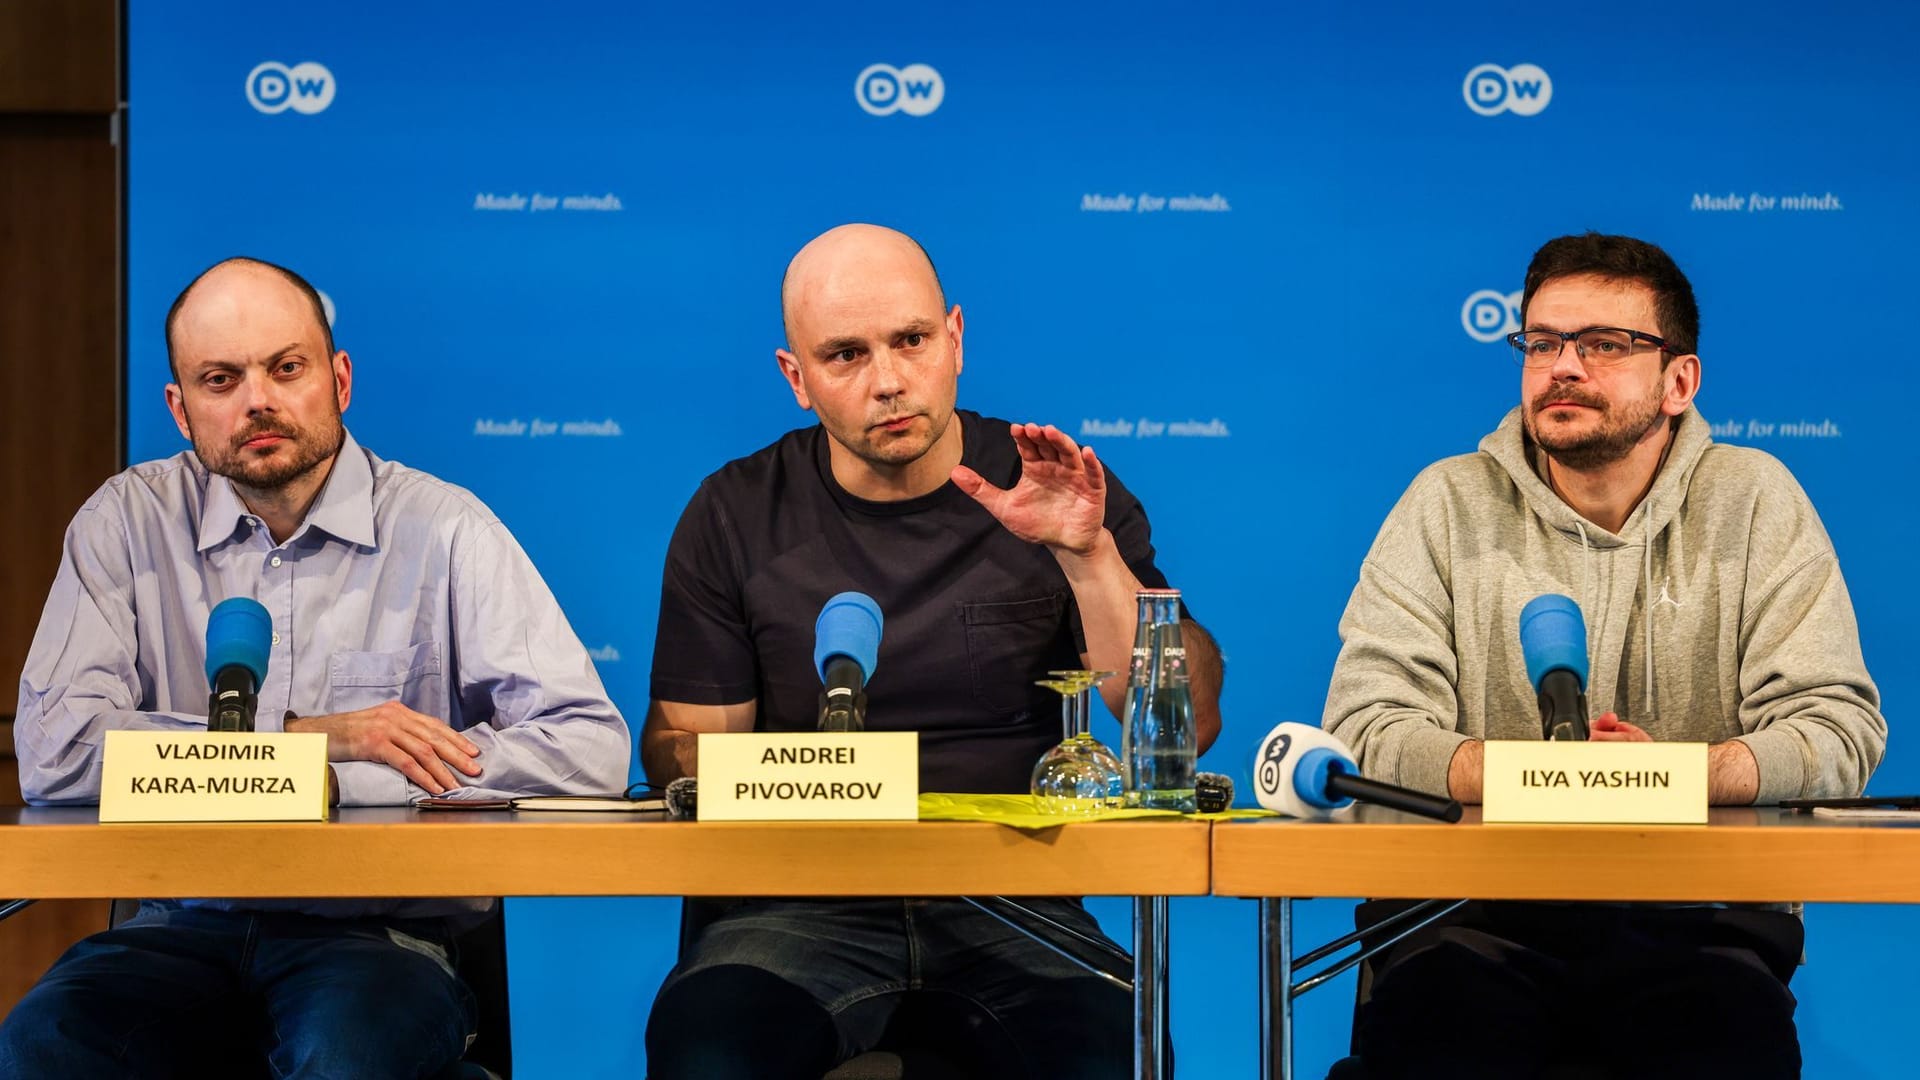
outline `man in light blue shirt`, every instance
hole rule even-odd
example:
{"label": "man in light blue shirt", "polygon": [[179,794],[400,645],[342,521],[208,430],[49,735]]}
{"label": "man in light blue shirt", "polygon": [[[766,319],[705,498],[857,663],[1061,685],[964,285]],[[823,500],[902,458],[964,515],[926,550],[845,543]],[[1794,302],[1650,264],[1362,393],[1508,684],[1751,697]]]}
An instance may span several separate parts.
{"label": "man in light blue shirt", "polygon": [[[105,731],[205,729],[204,627],[211,607],[230,596],[254,597],[272,614],[273,636],[256,728],[326,733],[335,799],[342,805],[402,805],[427,793],[454,799],[615,791],[624,785],[630,751],[627,728],[547,586],[501,522],[469,492],[362,450],[341,423],[352,394],[352,361],[334,348],[317,293],[299,275],[264,262],[234,258],[209,269],[176,299],[165,326],[173,375],[166,402],[193,451],[136,466],[109,480],[77,514],[21,680],[16,730],[23,793],[33,805],[97,802]],[[241,1062],[204,1057],[215,1046],[277,1076],[427,1076],[459,1058],[471,1031],[472,999],[448,965],[449,923],[470,922],[489,900],[221,900],[148,902],[132,921],[74,946],[0,1026],[0,1076],[214,1075]]]}

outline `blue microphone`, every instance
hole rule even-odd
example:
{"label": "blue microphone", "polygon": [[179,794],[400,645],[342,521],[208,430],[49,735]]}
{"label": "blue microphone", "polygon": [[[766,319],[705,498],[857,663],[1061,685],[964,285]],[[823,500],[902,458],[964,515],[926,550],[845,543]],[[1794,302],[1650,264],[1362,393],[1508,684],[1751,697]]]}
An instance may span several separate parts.
{"label": "blue microphone", "polygon": [[849,591],[832,596],[824,605],[816,621],[815,667],[824,685],[819,700],[818,731],[863,731],[867,705],[864,685],[875,670],[884,617],[875,601],[864,593]]}
{"label": "blue microphone", "polygon": [[1580,608],[1571,598],[1557,594],[1544,594],[1527,603],[1520,614],[1519,636],[1528,676],[1537,693],[1544,738],[1560,741],[1586,741],[1588,737],[1588,706],[1584,691],[1588,673],[1586,630]]}
{"label": "blue microphone", "polygon": [[271,616],[261,604],[251,598],[234,597],[217,604],[209,615],[206,634],[206,672],[211,688],[208,718],[208,731],[253,732],[257,702],[257,692],[267,670],[272,636]]}

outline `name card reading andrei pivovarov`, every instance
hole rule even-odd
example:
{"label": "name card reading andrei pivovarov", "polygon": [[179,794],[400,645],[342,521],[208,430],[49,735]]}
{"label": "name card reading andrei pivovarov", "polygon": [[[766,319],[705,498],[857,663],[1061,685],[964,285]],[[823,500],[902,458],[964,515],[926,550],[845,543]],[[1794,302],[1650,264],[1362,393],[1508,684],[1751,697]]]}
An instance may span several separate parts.
{"label": "name card reading andrei pivovarov", "polygon": [[1488,741],[1484,753],[1483,821],[1494,823],[1703,824],[1707,821],[1707,743],[1673,743]]}
{"label": "name card reading andrei pivovarov", "polygon": [[101,822],[165,822],[326,820],[328,813],[327,737],[321,733],[108,731],[105,738],[100,809]]}
{"label": "name card reading andrei pivovarov", "polygon": [[718,733],[698,735],[699,817],[702,821],[829,820],[917,820],[918,811],[918,734],[914,732],[842,732],[834,733]]}

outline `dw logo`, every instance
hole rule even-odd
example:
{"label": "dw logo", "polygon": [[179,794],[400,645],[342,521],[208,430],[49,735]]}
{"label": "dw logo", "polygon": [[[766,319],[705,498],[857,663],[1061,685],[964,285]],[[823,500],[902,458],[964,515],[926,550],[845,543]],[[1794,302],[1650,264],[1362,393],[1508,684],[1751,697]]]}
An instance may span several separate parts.
{"label": "dw logo", "polygon": [[1462,326],[1473,339],[1485,343],[1499,342],[1506,334],[1520,330],[1520,306],[1523,294],[1519,291],[1503,294],[1496,290],[1485,289],[1474,292],[1467,299],[1461,310]]}
{"label": "dw logo", "polygon": [[1278,794],[1282,788],[1281,766],[1291,747],[1291,735],[1282,733],[1278,736],[1266,750],[1256,769],[1256,779],[1260,792],[1270,795]]}
{"label": "dw logo", "polygon": [[1534,116],[1547,107],[1552,97],[1552,81],[1544,70],[1534,64],[1519,64],[1509,69],[1489,63],[1474,67],[1467,75],[1463,85],[1463,95],[1468,106],[1479,115],[1491,116],[1507,110],[1522,116]]}
{"label": "dw logo", "polygon": [[936,110],[944,99],[944,80],[938,71],[926,64],[916,63],[899,69],[887,64],[873,64],[862,70],[856,80],[856,98],[862,109],[875,116],[883,116],[900,110],[912,116],[925,116]]}
{"label": "dw logo", "polygon": [[248,103],[260,113],[275,114],[291,108],[302,114],[317,114],[330,106],[336,94],[336,83],[329,69],[316,62],[303,62],[290,68],[278,62],[269,61],[258,65],[247,76],[245,89]]}

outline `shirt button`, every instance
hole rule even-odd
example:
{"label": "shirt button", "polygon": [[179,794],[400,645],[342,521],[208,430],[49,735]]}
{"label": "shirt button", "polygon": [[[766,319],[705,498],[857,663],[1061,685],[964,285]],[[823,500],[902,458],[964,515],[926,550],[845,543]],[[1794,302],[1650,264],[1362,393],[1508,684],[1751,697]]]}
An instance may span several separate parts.
{"label": "shirt button", "polygon": [[271,557],[270,564],[273,567],[279,567],[282,563],[282,559],[277,555]]}
{"label": "shirt button", "polygon": [[277,646],[281,641],[281,635],[276,631],[272,636],[272,643]]}

